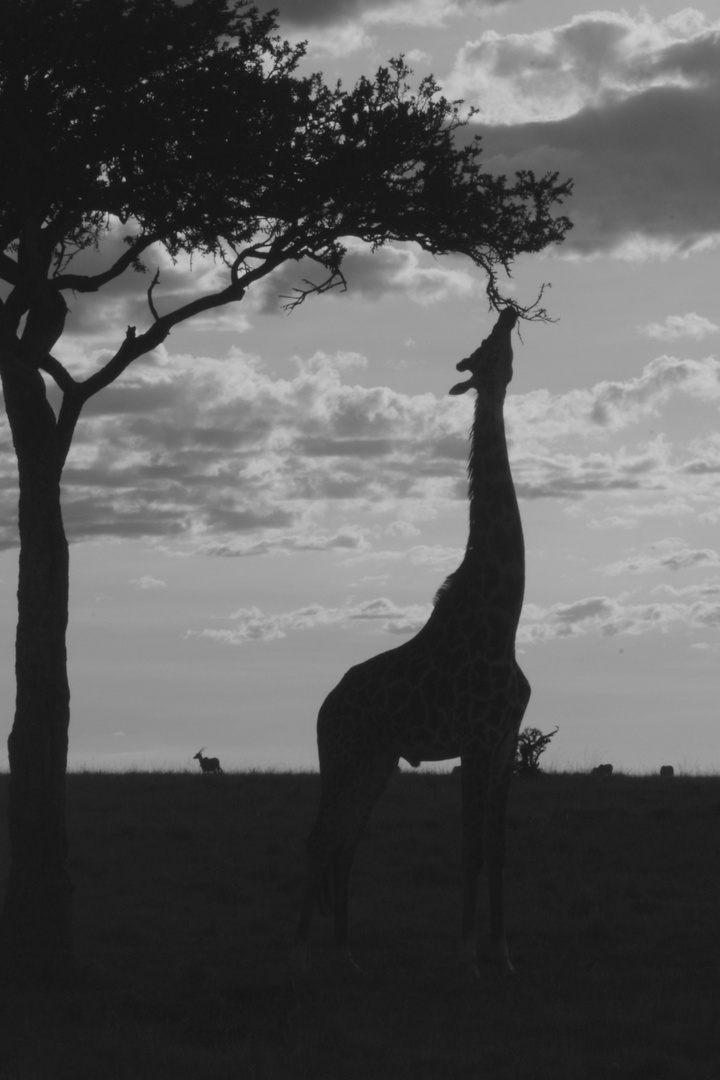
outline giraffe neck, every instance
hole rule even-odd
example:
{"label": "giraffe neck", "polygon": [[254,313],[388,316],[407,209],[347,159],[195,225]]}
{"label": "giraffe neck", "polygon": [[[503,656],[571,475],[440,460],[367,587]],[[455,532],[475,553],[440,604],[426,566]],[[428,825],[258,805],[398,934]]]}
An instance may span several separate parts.
{"label": "giraffe neck", "polygon": [[503,400],[481,390],[477,392],[469,462],[469,537],[465,560],[472,579],[473,601],[482,605],[503,608],[512,614],[513,620],[519,618],[524,593],[525,563],[524,541],[518,504],[509,462],[503,412]]}

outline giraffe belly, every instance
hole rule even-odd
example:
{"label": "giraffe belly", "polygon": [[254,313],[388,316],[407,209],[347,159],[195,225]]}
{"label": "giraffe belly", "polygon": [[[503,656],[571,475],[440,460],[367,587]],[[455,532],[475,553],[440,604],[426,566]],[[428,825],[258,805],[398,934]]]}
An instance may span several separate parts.
{"label": "giraffe belly", "polygon": [[438,748],[431,750],[415,747],[410,751],[400,751],[398,756],[404,759],[415,769],[424,762],[432,762],[450,760],[460,756],[460,749],[459,745],[448,746],[442,748]]}
{"label": "giraffe belly", "polygon": [[414,767],[422,762],[446,760],[460,756],[460,745],[458,740],[451,730],[449,722],[439,724],[438,730],[432,731],[415,728],[411,731],[405,732],[397,732],[394,738],[390,740],[393,751],[397,752],[399,756],[404,758]]}
{"label": "giraffe belly", "polygon": [[476,740],[478,724],[495,701],[505,698],[513,669],[502,654],[499,663],[479,662],[476,657],[467,664],[465,649],[460,655],[441,647],[422,630],[414,639],[351,668],[323,702],[318,717],[317,735],[321,762],[362,760],[379,751],[415,763],[451,759],[460,756],[463,746]]}

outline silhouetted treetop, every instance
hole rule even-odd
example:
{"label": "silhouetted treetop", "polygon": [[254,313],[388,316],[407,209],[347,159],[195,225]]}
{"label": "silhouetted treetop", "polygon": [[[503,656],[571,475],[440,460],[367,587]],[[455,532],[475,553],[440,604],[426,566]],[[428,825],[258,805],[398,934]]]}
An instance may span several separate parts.
{"label": "silhouetted treetop", "polygon": [[[407,83],[410,73],[401,57],[349,89],[327,86],[319,74],[300,76],[296,70],[305,50],[278,39],[273,14],[262,16],[245,0],[195,0],[182,6],[170,0],[4,0],[0,52],[0,221],[3,278],[13,285],[49,277],[55,290],[93,291],[134,264],[151,244],[161,242],[173,256],[183,252],[213,253],[227,261],[237,299],[247,285],[289,259],[313,258],[325,272],[317,292],[338,283],[344,249],[341,238],[353,236],[378,246],[389,240],[414,240],[432,254],[463,253],[488,272],[493,298],[495,266],[508,267],[515,255],[561,241],[571,223],[550,213],[571,189],[553,173],[537,180],[530,171],[517,174],[513,181],[481,172],[479,140],[460,147],[454,132],[463,125],[458,103],[445,100],[431,76],[414,93]],[[124,256],[95,276],[72,273],[73,254],[100,241],[112,217],[128,225]]]}

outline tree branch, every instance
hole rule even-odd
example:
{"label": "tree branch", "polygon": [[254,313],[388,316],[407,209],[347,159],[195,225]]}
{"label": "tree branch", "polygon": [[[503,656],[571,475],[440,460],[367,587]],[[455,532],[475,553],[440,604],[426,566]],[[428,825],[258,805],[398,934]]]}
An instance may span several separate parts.
{"label": "tree branch", "polygon": [[136,348],[137,336],[135,326],[128,326],[124,341],[114,356],[100,369],[91,376],[79,384],[79,390],[83,403],[96,393],[116,380],[131,362],[146,350]]}
{"label": "tree branch", "polygon": [[153,233],[135,240],[112,266],[102,273],[97,275],[63,274],[51,279],[49,283],[57,290],[69,289],[78,292],[93,292],[97,291],[109,282],[119,276],[135,262],[141,253],[161,238]]}
{"label": "tree branch", "polygon": [[152,281],[147,291],[147,296],[149,308],[155,322],[159,322],[160,318],[155,307],[152,296],[153,290],[159,282],[160,276],[159,267],[156,271]]}
{"label": "tree branch", "polygon": [[16,261],[11,259],[4,251],[0,253],[0,278],[13,285],[16,285],[19,279],[19,271]]}
{"label": "tree branch", "polygon": [[50,354],[48,354],[38,366],[44,371],[51,376],[56,384],[65,394],[77,392],[80,385],[72,376],[62,363]]}

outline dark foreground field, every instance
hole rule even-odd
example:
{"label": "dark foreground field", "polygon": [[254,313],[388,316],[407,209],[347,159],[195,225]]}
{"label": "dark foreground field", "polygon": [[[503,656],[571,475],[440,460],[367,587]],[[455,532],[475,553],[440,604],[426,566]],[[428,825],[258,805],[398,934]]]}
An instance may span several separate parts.
{"label": "dark foreground field", "polygon": [[[360,977],[335,972],[327,921],[317,924],[308,979],[294,983],[287,964],[301,879],[304,837],[314,814],[318,777],[304,775],[77,774],[68,778],[78,960],[83,979],[62,995],[0,995],[0,1076],[5,1080],[226,1080],[278,1078],[396,1080],[507,1078],[514,1080],[715,1079],[720,1075],[720,929],[718,922],[720,779],[555,775],[515,783],[510,806],[507,885],[509,941],[518,976],[467,981],[456,958],[460,899],[458,779],[452,776],[398,775],[373,816],[354,874],[353,926]],[[4,877],[7,862],[3,829],[0,869]]]}

